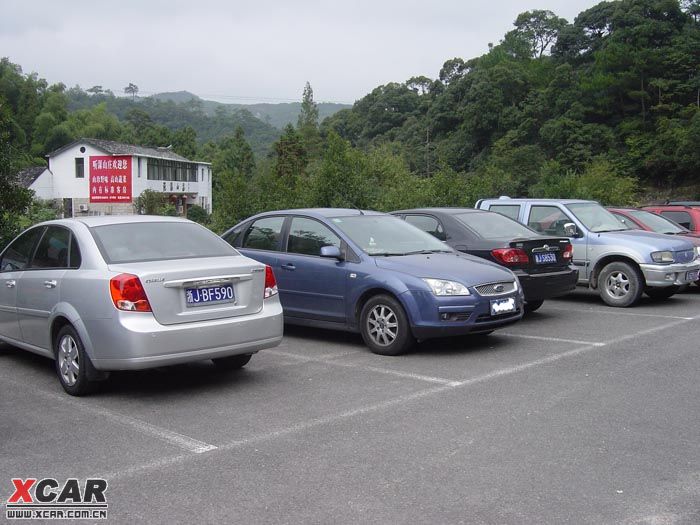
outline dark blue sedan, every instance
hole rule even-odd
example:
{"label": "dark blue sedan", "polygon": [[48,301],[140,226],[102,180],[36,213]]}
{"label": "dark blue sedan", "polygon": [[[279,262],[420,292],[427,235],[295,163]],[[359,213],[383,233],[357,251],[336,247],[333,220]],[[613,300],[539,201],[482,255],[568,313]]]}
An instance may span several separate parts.
{"label": "dark blue sedan", "polygon": [[511,271],[488,261],[458,252],[426,233],[400,219],[387,214],[349,209],[300,209],[269,212],[253,216],[223,234],[224,239],[247,256],[271,266],[275,272],[286,323],[360,332],[366,344],[373,352],[384,355],[402,354],[417,340],[471,333],[489,333],[498,328],[518,321],[523,316],[523,295],[517,279]]}

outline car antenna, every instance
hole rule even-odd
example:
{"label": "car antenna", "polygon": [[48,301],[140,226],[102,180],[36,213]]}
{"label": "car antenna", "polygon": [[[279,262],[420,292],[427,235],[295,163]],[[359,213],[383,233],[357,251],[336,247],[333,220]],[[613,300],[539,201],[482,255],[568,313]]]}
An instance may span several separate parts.
{"label": "car antenna", "polygon": [[361,215],[365,215],[363,211],[363,210],[358,207],[350,200],[346,198],[344,198],[345,202],[347,202],[353,209],[357,210],[360,214]]}

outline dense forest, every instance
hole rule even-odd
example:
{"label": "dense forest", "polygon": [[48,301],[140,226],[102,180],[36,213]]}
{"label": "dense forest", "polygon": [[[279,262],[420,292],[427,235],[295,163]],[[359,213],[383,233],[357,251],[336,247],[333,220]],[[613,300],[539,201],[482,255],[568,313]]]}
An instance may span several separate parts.
{"label": "dense forest", "polygon": [[[386,210],[415,205],[472,206],[477,198],[497,195],[593,198],[605,203],[627,204],[665,195],[700,198],[700,0],[607,0],[579,14],[571,24],[550,11],[527,11],[518,16],[511,31],[479,58],[449,58],[434,78],[421,77],[380,86],[355,103],[320,122],[318,106],[307,83],[297,121],[280,132],[243,109],[207,114],[196,99],[181,103],[165,100],[132,98],[47,83],[4,58],[0,64],[0,133],[4,133],[0,171],[11,173],[3,159],[11,157],[12,169],[38,162],[44,154],[82,135],[149,145],[171,145],[184,156],[212,161],[215,176],[213,229],[220,230],[253,213],[267,209],[296,206],[352,206]],[[5,188],[0,195],[5,206]]]}

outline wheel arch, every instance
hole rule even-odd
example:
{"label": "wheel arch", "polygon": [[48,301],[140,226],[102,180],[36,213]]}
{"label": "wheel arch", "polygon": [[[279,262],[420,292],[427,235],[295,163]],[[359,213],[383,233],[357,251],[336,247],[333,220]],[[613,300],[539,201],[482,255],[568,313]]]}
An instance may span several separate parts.
{"label": "wheel arch", "polygon": [[603,268],[613,262],[623,262],[629,264],[636,269],[642,281],[642,285],[646,285],[643,273],[638,263],[633,259],[631,257],[619,254],[612,254],[603,257],[598,260],[591,273],[590,284],[591,288],[596,289],[598,288],[598,278]]}

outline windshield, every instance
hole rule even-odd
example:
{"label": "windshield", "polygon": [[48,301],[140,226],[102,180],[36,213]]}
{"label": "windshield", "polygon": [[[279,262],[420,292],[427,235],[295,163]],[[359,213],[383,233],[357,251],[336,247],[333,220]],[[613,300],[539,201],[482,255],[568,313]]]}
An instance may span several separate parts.
{"label": "windshield", "polygon": [[108,264],[206,257],[228,256],[239,255],[235,250],[215,234],[200,225],[186,222],[131,222],[92,227],[91,231],[103,257]]}
{"label": "windshield", "polygon": [[499,213],[490,212],[476,213],[463,213],[454,215],[457,219],[472,230],[481,237],[486,239],[499,238],[505,238],[510,239],[520,237],[530,237],[537,234],[536,232],[514,220]]}
{"label": "windshield", "polygon": [[575,203],[566,205],[567,207],[588,230],[597,233],[611,231],[622,231],[628,229],[611,213],[596,203]]}
{"label": "windshield", "polygon": [[331,218],[332,222],[366,253],[373,256],[398,256],[416,253],[447,252],[453,251],[449,247],[429,234],[424,232],[400,219],[389,215],[360,215],[356,216]]}
{"label": "windshield", "polygon": [[636,219],[643,223],[653,230],[654,232],[668,234],[673,234],[684,233],[689,231],[668,219],[650,212],[641,210],[631,210],[627,212]]}

